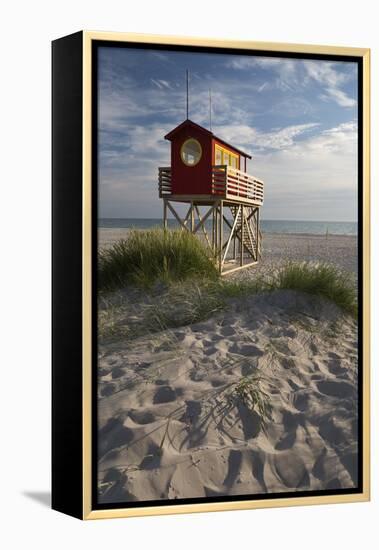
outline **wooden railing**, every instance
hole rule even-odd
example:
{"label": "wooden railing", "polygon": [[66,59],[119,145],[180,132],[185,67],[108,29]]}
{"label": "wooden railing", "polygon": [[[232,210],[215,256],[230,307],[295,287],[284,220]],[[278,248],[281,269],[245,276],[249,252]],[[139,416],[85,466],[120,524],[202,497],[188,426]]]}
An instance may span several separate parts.
{"label": "wooden railing", "polygon": [[[226,165],[216,165],[212,167],[212,194],[221,196],[225,198],[235,198],[239,197],[258,205],[262,205],[264,196],[264,185],[262,181],[244,172]],[[159,167],[159,198],[169,197],[172,193],[171,178],[171,167]]]}
{"label": "wooden railing", "polygon": [[160,198],[171,195],[172,194],[171,177],[171,167],[159,167],[159,196]]}
{"label": "wooden railing", "polygon": [[215,165],[212,169],[212,190],[213,194],[225,196],[235,196],[247,199],[259,205],[263,204],[264,192],[264,185],[262,181],[244,172],[226,165]]}

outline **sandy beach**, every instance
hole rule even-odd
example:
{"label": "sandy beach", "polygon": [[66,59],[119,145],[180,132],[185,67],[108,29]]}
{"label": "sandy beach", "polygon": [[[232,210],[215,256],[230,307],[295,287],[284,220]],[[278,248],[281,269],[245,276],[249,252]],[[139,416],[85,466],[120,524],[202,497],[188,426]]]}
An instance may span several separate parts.
{"label": "sandy beach", "polygon": [[[99,301],[99,373],[98,384],[99,406],[99,502],[118,502],[333,489],[354,487],[357,483],[357,328],[355,320],[328,301],[295,291],[283,290],[227,300],[227,305],[202,322],[186,323],[186,289],[175,302],[163,287],[147,295],[140,290],[130,289],[116,292]],[[264,272],[288,259],[328,261],[356,274],[356,238],[348,236],[264,235],[264,255],[258,269]],[[120,238],[123,230],[100,230],[100,245],[105,246]],[[249,270],[241,273],[243,277],[250,277]]]}
{"label": "sandy beach", "polygon": [[[204,322],[176,329],[166,330],[130,341],[103,342],[100,347],[99,408],[100,447],[99,451],[102,500],[107,501],[171,498],[349,487],[356,483],[356,432],[357,412],[355,407],[357,366],[356,327],[351,319],[343,318],[337,308],[308,296],[288,290],[232,302],[230,309]],[[241,380],[256,375],[260,376],[260,384],[272,408],[271,418],[263,425],[260,417],[236,391]]]}

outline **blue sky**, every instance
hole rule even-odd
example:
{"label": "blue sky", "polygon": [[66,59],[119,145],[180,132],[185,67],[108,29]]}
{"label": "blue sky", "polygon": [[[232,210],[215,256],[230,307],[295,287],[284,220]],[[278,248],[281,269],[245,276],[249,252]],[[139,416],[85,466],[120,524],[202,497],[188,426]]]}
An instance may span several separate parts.
{"label": "blue sky", "polygon": [[158,166],[170,165],[170,144],[163,136],[186,118],[185,70],[190,70],[190,119],[209,128],[209,87],[212,91],[212,129],[215,134],[253,155],[246,171],[265,181],[265,203],[261,214],[264,219],[355,221],[357,217],[357,68],[355,63],[262,57],[145,50],[103,47],[99,49],[99,217],[149,218],[162,216],[162,205],[157,192]]}

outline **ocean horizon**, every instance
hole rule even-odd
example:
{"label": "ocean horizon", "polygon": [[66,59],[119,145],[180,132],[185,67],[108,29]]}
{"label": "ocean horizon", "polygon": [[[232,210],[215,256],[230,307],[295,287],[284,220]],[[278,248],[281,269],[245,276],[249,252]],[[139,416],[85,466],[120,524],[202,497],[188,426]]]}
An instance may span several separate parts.
{"label": "ocean horizon", "polygon": [[[282,234],[304,234],[323,235],[327,234],[336,235],[348,235],[357,236],[358,222],[315,221],[267,220],[261,220],[261,229],[263,233]],[[146,229],[158,226],[162,226],[162,218],[99,218],[98,228],[109,228]],[[171,229],[179,226],[178,222],[174,219],[169,219],[168,224]],[[210,223],[207,219],[206,225],[210,227]]]}

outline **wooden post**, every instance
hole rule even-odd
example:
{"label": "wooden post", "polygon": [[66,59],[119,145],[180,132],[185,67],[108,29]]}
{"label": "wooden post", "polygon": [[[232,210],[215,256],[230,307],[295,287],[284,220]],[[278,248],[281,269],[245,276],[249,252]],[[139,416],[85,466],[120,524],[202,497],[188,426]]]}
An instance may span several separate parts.
{"label": "wooden post", "polygon": [[259,217],[260,209],[258,208],[257,207],[255,216],[256,222],[256,261],[260,260],[259,259],[260,239],[260,229],[259,227],[260,223],[260,219]]}
{"label": "wooden post", "polygon": [[215,254],[217,257],[218,241],[218,227],[219,217],[218,206],[218,202],[215,206]]}
{"label": "wooden post", "polygon": [[233,260],[236,260],[236,238],[235,231],[234,229],[233,236]]}
{"label": "wooden post", "polygon": [[194,216],[194,208],[192,200],[191,203],[191,231],[193,234],[194,230],[194,221],[195,223]]}
{"label": "wooden post", "polygon": [[167,219],[167,201],[165,198],[163,201],[163,224],[164,230],[167,230],[167,224],[168,226]]}
{"label": "wooden post", "polygon": [[220,204],[219,227],[219,248],[218,246],[219,254],[219,269],[221,275],[222,269],[222,261],[223,241],[223,202],[221,199]]}
{"label": "wooden post", "polygon": [[245,214],[243,205],[241,205],[241,249],[240,262],[240,266],[243,266],[243,259],[244,251],[243,247],[244,237],[244,216]]}
{"label": "wooden post", "polygon": [[215,213],[214,206],[213,204],[212,215],[212,250],[214,254],[215,246],[215,233],[214,235],[215,229]]}

